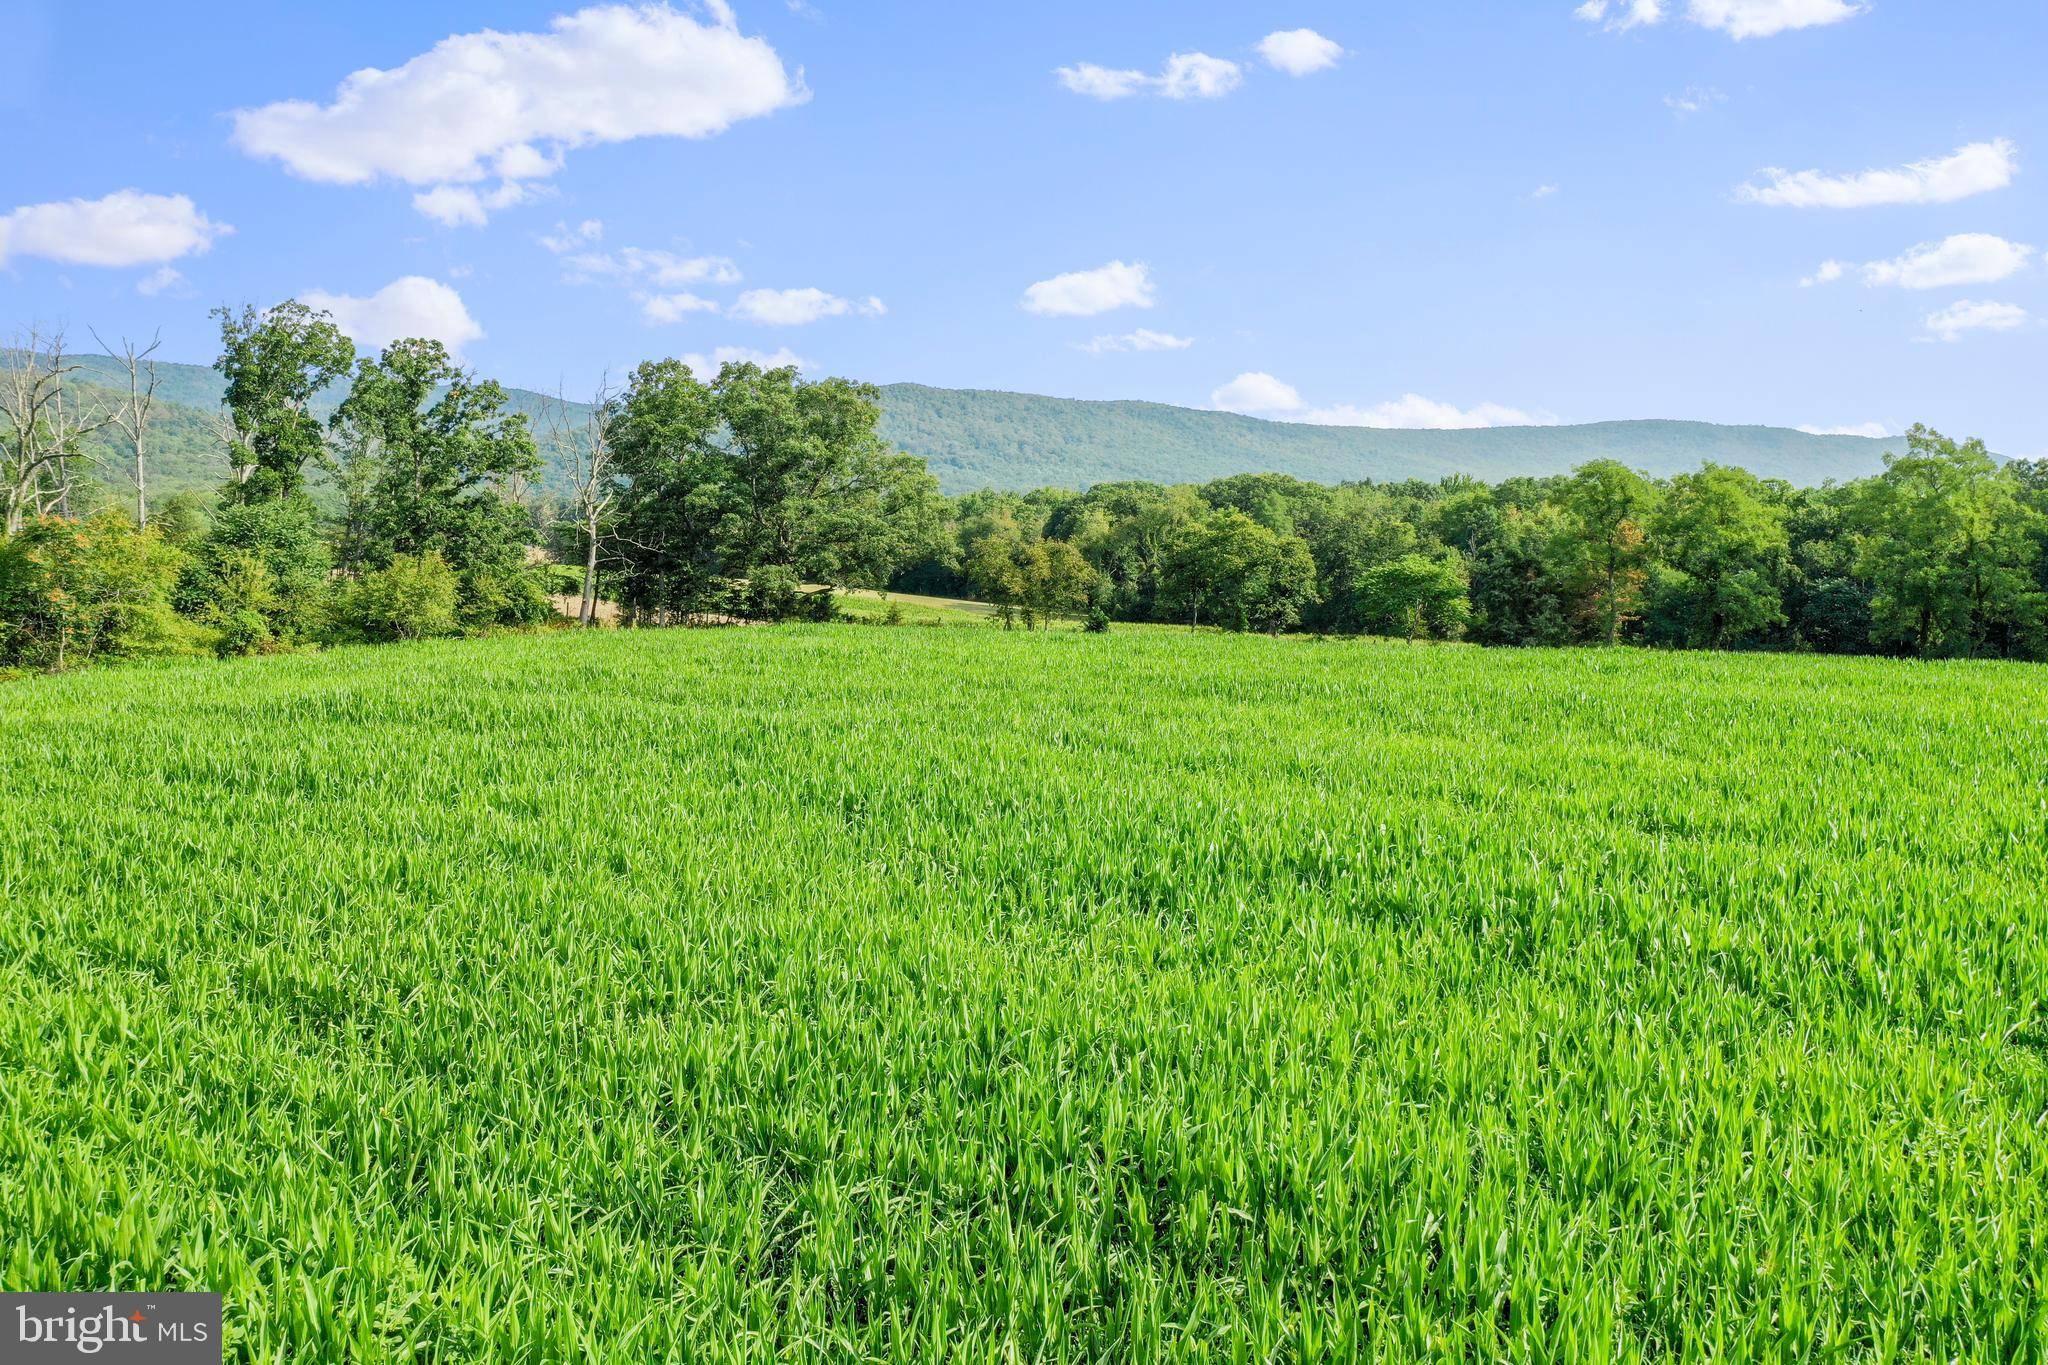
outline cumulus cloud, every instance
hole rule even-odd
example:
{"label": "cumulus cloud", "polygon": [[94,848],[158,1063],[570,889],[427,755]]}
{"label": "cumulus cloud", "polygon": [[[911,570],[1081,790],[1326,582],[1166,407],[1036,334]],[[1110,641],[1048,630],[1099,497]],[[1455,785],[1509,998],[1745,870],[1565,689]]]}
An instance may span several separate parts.
{"label": "cumulus cloud", "polygon": [[1917,291],[2003,281],[2026,268],[2034,249],[1990,234],[1955,234],[1938,243],[1920,244],[1895,259],[1870,262],[1861,269],[1867,286],[1897,286]]}
{"label": "cumulus cloud", "polygon": [[1799,284],[1803,289],[1835,283],[1844,277],[1849,267],[1847,262],[1831,259],[1824,262],[1818,267],[1813,275],[1802,279]]}
{"label": "cumulus cloud", "polygon": [[1772,36],[1785,31],[1834,24],[1864,13],[1866,6],[1846,0],[1689,0],[1688,16],[1692,22],[1703,27],[1724,32],[1736,39]]}
{"label": "cumulus cloud", "polygon": [[1813,425],[1800,425],[1797,430],[1806,434],[1818,436],[1844,436],[1880,439],[1888,437],[1893,434],[1887,424],[1875,421],[1843,426],[1828,427]]}
{"label": "cumulus cloud", "polygon": [[546,33],[479,32],[451,36],[398,68],[366,68],[344,78],[327,104],[297,98],[234,113],[233,143],[250,156],[276,160],[297,176],[322,183],[361,185],[390,181],[420,187],[415,203],[422,213],[450,225],[478,223],[496,209],[528,199],[574,148],[654,136],[701,138],[805,100],[809,94],[765,39],[743,35],[726,0],[706,0],[701,20],[663,3],[596,5],[555,19]]}
{"label": "cumulus cloud", "polygon": [[731,316],[739,320],[774,326],[802,326],[827,318],[858,312],[871,316],[880,316],[888,311],[881,300],[872,296],[858,303],[812,287],[780,290],[756,289],[743,292],[729,311]]}
{"label": "cumulus cloud", "polygon": [[639,298],[643,318],[651,323],[666,324],[678,322],[693,314],[720,311],[720,306],[717,302],[685,291],[672,293],[643,295]]}
{"label": "cumulus cloud", "polygon": [[1409,392],[1398,399],[1370,407],[1342,405],[1303,412],[1296,420],[1310,424],[1395,429],[1475,429],[1508,426],[1552,425],[1553,419],[1493,403],[1481,403],[1467,410]]}
{"label": "cumulus cloud", "polygon": [[1296,413],[1305,406],[1300,394],[1293,386],[1266,372],[1245,372],[1213,391],[1211,397],[1212,406],[1221,410],[1256,416]]}
{"label": "cumulus cloud", "polygon": [[313,289],[298,296],[308,307],[332,314],[336,326],[361,346],[379,349],[398,339],[423,338],[441,341],[451,353],[459,355],[466,345],[486,335],[455,290],[444,283],[420,276],[404,276],[365,298]]}
{"label": "cumulus cloud", "polygon": [[1076,343],[1077,348],[1095,355],[1125,352],[1149,352],[1186,350],[1194,344],[1193,339],[1159,331],[1141,328],[1127,334],[1098,336],[1085,343]]}
{"label": "cumulus cloud", "polygon": [[1148,266],[1142,263],[1128,264],[1118,259],[1093,270],[1065,273],[1029,286],[1020,304],[1027,312],[1047,316],[1092,316],[1123,307],[1153,308],[1156,300]]}
{"label": "cumulus cloud", "polygon": [[1585,22],[1602,24],[1611,29],[1622,30],[1659,23],[1665,17],[1663,0],[1586,0],[1573,11],[1576,17]]}
{"label": "cumulus cloud", "polygon": [[1293,76],[1302,77],[1335,67],[1346,53],[1340,44],[1310,29],[1301,29],[1271,32],[1257,46],[1257,51],[1269,66]]}
{"label": "cumulus cloud", "polygon": [[1412,393],[1374,406],[1343,404],[1310,408],[1295,387],[1265,372],[1246,372],[1212,393],[1211,404],[1218,409],[1312,425],[1345,426],[1391,429],[1474,429],[1505,426],[1551,425],[1556,419],[1486,402],[1467,409]]}
{"label": "cumulus cloud", "polygon": [[1176,100],[1219,98],[1234,91],[1242,83],[1242,69],[1237,63],[1197,52],[1171,54],[1158,75],[1152,76],[1138,70],[1106,68],[1089,62],[1059,68],[1054,72],[1063,87],[1074,93],[1100,100],[1116,100],[1149,93]]}
{"label": "cumulus cloud", "polygon": [[1766,182],[1741,185],[1736,192],[1738,199],[1771,206],[1848,209],[1883,205],[1946,204],[2009,186],[2017,170],[2017,148],[2007,139],[1969,144],[1948,156],[1920,161],[1902,167],[1831,176],[1815,170],[1792,172],[1773,167],[1760,172]]}
{"label": "cumulus cloud", "polygon": [[785,346],[771,353],[747,347],[721,346],[708,355],[701,353],[687,353],[682,358],[684,363],[698,378],[711,379],[725,363],[752,363],[765,370],[791,367],[807,372],[817,369],[814,362],[797,355]]}
{"label": "cumulus cloud", "polygon": [[2030,321],[2030,316],[2024,308],[2008,303],[1984,301],[1962,301],[1927,317],[1926,326],[1931,337],[1944,342],[1956,342],[1972,331],[2006,332],[2019,329]]}
{"label": "cumulus cloud", "polygon": [[0,266],[13,257],[35,257],[70,265],[125,267],[166,262],[207,251],[216,240],[234,230],[208,218],[188,196],[148,194],[126,188],[97,200],[76,199],[18,207],[0,218]]}
{"label": "cumulus cloud", "polygon": [[[1863,13],[1867,6],[1855,0],[1687,0],[1685,18],[1699,27],[1722,32],[1735,39],[1772,36],[1787,31],[1838,23]],[[1669,12],[1666,0],[1586,0],[1573,11],[1578,19],[1619,31],[1661,23]]]}

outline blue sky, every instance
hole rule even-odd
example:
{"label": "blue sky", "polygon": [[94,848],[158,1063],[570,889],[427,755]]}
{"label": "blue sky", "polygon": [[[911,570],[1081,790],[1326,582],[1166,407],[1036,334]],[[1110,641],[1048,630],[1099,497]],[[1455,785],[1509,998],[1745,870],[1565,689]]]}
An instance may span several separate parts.
{"label": "blue sky", "polygon": [[[0,179],[0,326],[64,322],[77,340],[162,329],[168,358],[211,359],[210,305],[318,296],[368,339],[399,325],[441,332],[481,371],[525,387],[585,390],[645,358],[738,350],[799,356],[820,374],[1248,409],[1273,417],[1390,424],[1665,417],[1895,431],[1920,419],[2022,456],[2048,452],[2048,218],[2037,158],[2048,145],[2048,7],[2036,0],[1609,0],[1310,0],[1274,5],[1181,0],[986,6],[919,0],[733,0],[733,9],[583,11],[577,4],[75,5],[0,0],[16,81],[0,85],[0,116],[15,133]],[[342,80],[367,67],[388,73],[341,97]]]}

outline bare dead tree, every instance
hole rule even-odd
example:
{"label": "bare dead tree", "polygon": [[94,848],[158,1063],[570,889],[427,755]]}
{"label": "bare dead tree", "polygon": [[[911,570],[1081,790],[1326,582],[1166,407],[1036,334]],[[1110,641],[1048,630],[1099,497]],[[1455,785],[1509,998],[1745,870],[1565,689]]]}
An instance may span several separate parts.
{"label": "bare dead tree", "polygon": [[146,528],[148,523],[146,464],[147,434],[153,411],[158,381],[157,367],[153,357],[162,344],[159,331],[148,346],[138,351],[136,344],[123,336],[121,352],[117,353],[94,331],[93,336],[104,352],[124,365],[130,382],[127,395],[119,401],[114,412],[114,423],[127,436],[133,452],[136,495],[136,519],[139,528]]}
{"label": "bare dead tree", "polygon": [[0,359],[0,505],[8,535],[18,534],[29,518],[69,513],[72,475],[77,462],[95,462],[80,446],[84,439],[111,424],[114,416],[97,407],[73,409],[68,378],[82,367],[66,356],[62,331],[45,334],[33,326]]}
{"label": "bare dead tree", "polygon": [[579,422],[560,388],[552,399],[543,399],[542,420],[570,483],[572,515],[570,519],[583,543],[584,558],[579,623],[587,628],[597,623],[599,566],[603,559],[620,493],[611,429],[616,418],[615,399],[607,376],[602,380],[585,416]]}
{"label": "bare dead tree", "polygon": [[233,409],[224,405],[209,420],[215,437],[225,449],[228,456],[231,478],[236,484],[246,483],[253,475],[258,465],[254,452],[255,430],[242,425]]}

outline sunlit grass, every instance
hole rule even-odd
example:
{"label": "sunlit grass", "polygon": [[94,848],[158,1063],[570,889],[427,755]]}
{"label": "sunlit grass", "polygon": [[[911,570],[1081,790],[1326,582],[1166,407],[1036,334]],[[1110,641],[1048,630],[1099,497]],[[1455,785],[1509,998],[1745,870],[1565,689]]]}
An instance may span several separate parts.
{"label": "sunlit grass", "polygon": [[838,628],[557,634],[27,680],[0,689],[0,1289],[209,1287],[225,1292],[236,1360],[1152,1359],[2042,1357],[2048,1218],[2048,683],[2036,668],[1729,656],[1513,652],[1212,636]]}

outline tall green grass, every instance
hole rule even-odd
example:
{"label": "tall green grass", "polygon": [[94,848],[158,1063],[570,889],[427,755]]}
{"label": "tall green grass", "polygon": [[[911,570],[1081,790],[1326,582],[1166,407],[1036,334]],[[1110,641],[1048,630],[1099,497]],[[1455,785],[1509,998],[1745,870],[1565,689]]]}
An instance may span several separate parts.
{"label": "tall green grass", "polygon": [[1480,651],[1242,638],[810,628],[526,637],[34,680],[0,693],[0,1289],[210,1287],[226,1294],[234,1360],[655,1360],[2040,1359],[2048,1345],[2048,684],[2038,669],[1756,657]]}

